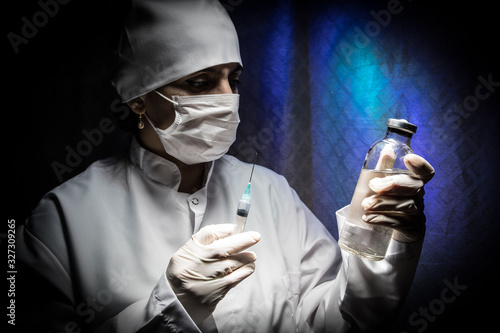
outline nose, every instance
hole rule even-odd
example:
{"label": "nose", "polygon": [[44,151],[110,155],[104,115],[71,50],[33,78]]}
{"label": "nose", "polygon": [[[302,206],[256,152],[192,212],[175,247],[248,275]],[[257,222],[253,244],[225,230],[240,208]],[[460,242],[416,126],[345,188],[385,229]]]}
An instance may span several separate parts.
{"label": "nose", "polygon": [[234,93],[233,88],[228,79],[220,79],[218,83],[216,88],[217,94],[230,94]]}

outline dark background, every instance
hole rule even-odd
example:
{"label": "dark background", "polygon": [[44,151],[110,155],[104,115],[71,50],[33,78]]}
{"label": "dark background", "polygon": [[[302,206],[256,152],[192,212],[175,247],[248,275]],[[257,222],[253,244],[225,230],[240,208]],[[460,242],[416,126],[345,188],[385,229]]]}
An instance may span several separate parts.
{"label": "dark background", "polygon": [[[251,160],[250,150],[259,150],[259,163],[285,175],[306,203],[337,238],[334,211],[349,203],[367,147],[384,134],[384,125],[387,117],[404,117],[420,126],[413,142],[415,151],[430,161],[436,169],[436,177],[426,188],[428,232],[415,282],[395,329],[399,332],[488,331],[497,324],[499,267],[497,258],[499,230],[496,215],[499,179],[499,87],[466,117],[448,111],[474,94],[480,76],[500,82],[498,10],[491,1],[401,1],[404,10],[370,40],[370,46],[355,51],[352,64],[346,64],[341,45],[354,45],[355,31],[374,19],[369,11],[386,9],[389,1],[224,1],[238,31],[245,70],[240,90],[242,123],[232,153],[244,160]],[[115,58],[113,51],[122,15],[118,1],[73,1],[51,7],[50,15],[38,17],[40,25],[16,52],[7,38],[9,33],[22,35],[23,17],[33,24],[33,16],[43,9],[38,1],[8,2],[3,11],[5,92],[3,96],[4,161],[5,219],[14,219],[20,226],[44,193],[82,171],[92,162],[127,147],[130,134],[122,130],[115,118],[127,114],[109,83]],[[437,315],[417,324],[408,320],[412,314],[437,303],[446,284],[455,280],[468,287]]]}

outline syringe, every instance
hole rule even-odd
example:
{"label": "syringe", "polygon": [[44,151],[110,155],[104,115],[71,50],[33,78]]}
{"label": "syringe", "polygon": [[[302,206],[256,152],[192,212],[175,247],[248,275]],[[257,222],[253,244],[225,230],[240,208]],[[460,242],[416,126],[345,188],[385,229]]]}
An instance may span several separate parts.
{"label": "syringe", "polygon": [[250,195],[252,178],[255,165],[257,154],[256,154],[254,162],[252,168],[249,181],[244,193],[238,204],[236,218],[234,225],[233,234],[240,233],[244,231],[245,226],[251,203],[251,197]]}

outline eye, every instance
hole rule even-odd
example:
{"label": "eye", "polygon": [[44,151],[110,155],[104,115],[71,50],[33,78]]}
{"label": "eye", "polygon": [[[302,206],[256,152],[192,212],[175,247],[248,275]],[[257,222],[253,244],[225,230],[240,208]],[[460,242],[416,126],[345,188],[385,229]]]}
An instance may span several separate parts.
{"label": "eye", "polygon": [[191,87],[196,88],[198,89],[203,87],[207,85],[208,85],[208,81],[201,79],[191,79],[186,81]]}
{"label": "eye", "polygon": [[241,83],[240,78],[241,70],[239,70],[232,73],[231,74],[228,79],[229,79],[229,83],[233,91],[236,91]]}
{"label": "eye", "polygon": [[229,81],[230,87],[233,93],[238,93],[238,89],[240,82],[240,80],[238,79],[234,79]]}

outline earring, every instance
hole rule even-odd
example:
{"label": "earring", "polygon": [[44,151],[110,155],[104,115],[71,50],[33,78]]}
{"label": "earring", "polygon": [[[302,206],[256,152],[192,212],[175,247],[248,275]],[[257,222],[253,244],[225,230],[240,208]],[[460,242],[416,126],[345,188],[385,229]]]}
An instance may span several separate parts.
{"label": "earring", "polygon": [[144,127],[144,122],[142,120],[142,115],[140,112],[138,116],[139,117],[137,126],[138,128],[138,129],[142,130]]}

